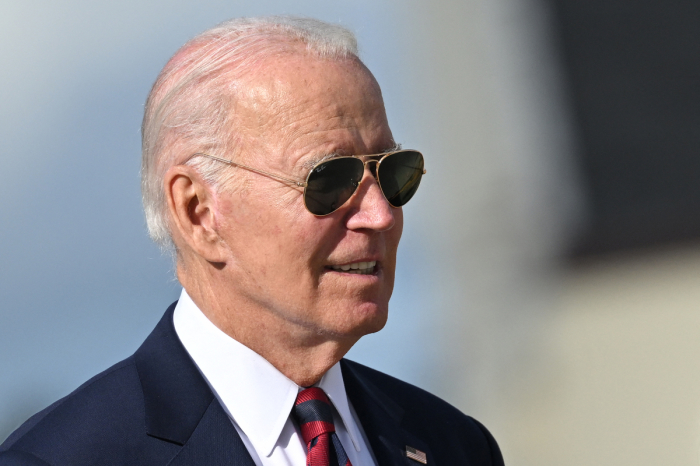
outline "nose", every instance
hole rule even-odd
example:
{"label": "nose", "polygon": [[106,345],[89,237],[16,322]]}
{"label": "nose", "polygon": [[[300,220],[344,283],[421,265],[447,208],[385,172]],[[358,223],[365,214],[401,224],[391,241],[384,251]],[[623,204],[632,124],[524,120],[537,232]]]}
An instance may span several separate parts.
{"label": "nose", "polygon": [[347,221],[347,228],[352,230],[363,229],[368,229],[378,231],[385,231],[391,229],[396,223],[396,216],[400,208],[395,208],[391,206],[384,196],[376,179],[369,166],[367,166],[360,184],[351,201],[351,207]]}

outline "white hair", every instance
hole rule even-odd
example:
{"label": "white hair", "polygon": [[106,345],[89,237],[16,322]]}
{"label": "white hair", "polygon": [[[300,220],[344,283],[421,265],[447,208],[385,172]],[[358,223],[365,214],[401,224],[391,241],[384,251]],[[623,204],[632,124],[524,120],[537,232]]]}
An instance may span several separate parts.
{"label": "white hair", "polygon": [[[298,52],[298,48],[289,47],[300,43],[305,44],[307,52],[322,58],[343,59],[358,56],[357,42],[352,32],[343,27],[314,19],[284,16],[232,19],[202,33],[182,46],[165,66],[158,77],[147,99],[142,127],[142,161],[141,176],[142,196],[146,221],[150,237],[166,251],[174,251],[163,184],[164,175],[171,166],[182,163],[195,152],[230,152],[233,136],[231,108],[236,82],[260,60],[281,53]],[[202,157],[191,160],[207,182],[215,186],[220,183],[216,163]]]}

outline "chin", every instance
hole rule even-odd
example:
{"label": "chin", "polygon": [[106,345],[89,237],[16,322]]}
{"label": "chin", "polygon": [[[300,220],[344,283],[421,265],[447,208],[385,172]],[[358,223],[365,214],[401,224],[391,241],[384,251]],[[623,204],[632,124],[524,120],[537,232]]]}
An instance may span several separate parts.
{"label": "chin", "polygon": [[349,328],[347,333],[359,338],[365,335],[375,333],[383,329],[387,322],[388,318],[388,305],[379,306],[373,304],[371,305],[362,305],[355,308],[353,314],[357,320],[351,323],[351,328]]}

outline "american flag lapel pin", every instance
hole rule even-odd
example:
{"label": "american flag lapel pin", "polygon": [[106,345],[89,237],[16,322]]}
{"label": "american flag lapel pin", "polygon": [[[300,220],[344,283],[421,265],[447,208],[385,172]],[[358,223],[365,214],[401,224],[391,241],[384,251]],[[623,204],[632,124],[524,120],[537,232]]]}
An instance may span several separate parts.
{"label": "american flag lapel pin", "polygon": [[425,452],[421,451],[410,446],[406,445],[406,457],[411,459],[422,464],[427,464],[427,457]]}

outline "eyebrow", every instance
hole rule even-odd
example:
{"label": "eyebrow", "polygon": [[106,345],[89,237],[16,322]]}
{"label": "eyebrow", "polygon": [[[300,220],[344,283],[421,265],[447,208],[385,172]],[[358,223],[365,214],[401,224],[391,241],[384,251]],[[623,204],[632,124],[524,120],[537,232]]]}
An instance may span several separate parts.
{"label": "eyebrow", "polygon": [[[308,169],[310,169],[319,164],[328,160],[339,157],[346,156],[346,154],[336,151],[317,156],[303,163],[302,166]],[[382,151],[376,154],[370,154],[373,155],[380,155],[396,151],[402,148],[402,143],[396,143],[389,148]],[[352,154],[355,155],[361,156],[366,154]]]}

